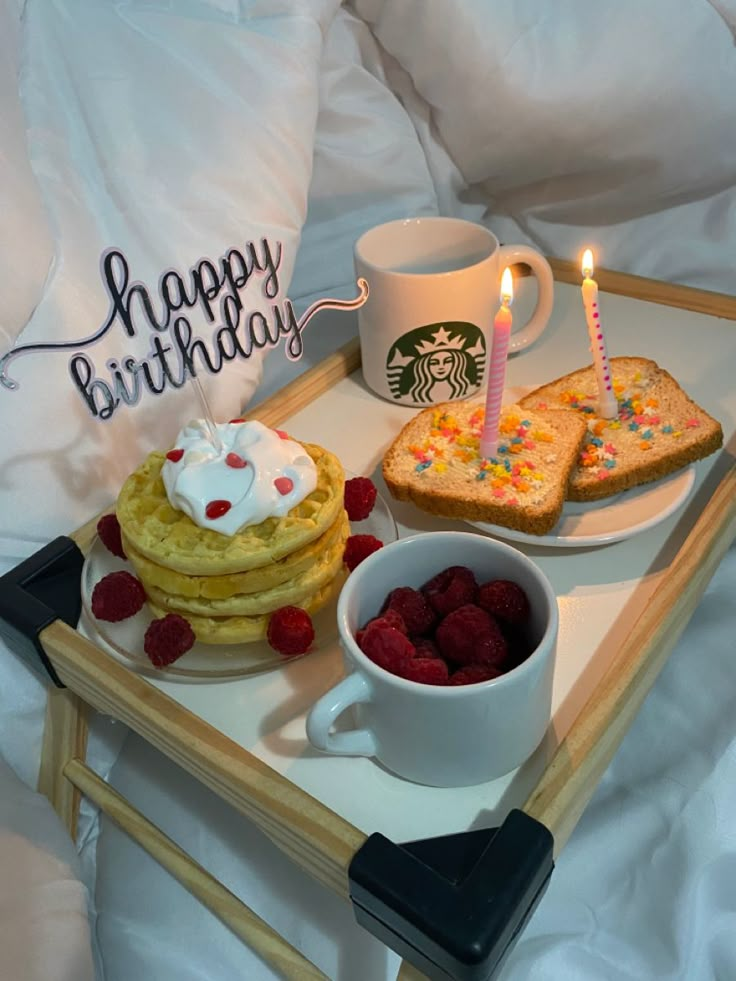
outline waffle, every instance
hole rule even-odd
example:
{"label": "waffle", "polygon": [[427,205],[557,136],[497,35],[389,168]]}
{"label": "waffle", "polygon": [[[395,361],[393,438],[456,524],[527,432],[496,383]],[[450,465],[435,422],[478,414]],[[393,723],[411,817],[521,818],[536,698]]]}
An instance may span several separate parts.
{"label": "waffle", "polygon": [[305,443],[304,448],[317,466],[317,488],[283,518],[269,518],[259,524],[245,527],[231,538],[199,527],[187,516],[170,505],[161,476],[165,453],[154,452],[124,483],[119,496],[116,511],[123,534],[136,552],[161,566],[194,576],[216,576],[253,570],[275,562],[317,540],[336,520],[343,508],[344,472],[338,459],[328,451],[316,445]]}
{"label": "waffle", "polygon": [[191,614],[207,617],[236,616],[249,616],[269,613],[284,606],[300,605],[332,581],[340,570],[343,562],[344,540],[341,536],[330,549],[324,552],[309,569],[292,579],[262,591],[235,595],[220,599],[193,598],[174,594],[160,589],[141,576],[140,577],[148,597],[158,606],[187,617]]}
{"label": "waffle", "polygon": [[[207,644],[238,644],[254,642],[265,639],[270,618],[269,614],[253,616],[207,617],[187,613],[186,617],[192,628],[198,641]],[[344,573],[339,573],[333,580],[306,600],[298,604],[312,616],[330,601],[340,589],[344,580]],[[149,598],[149,606],[155,617],[163,617],[170,611],[159,606]]]}
{"label": "waffle", "polygon": [[151,587],[183,599],[224,600],[232,597],[272,590],[283,583],[296,579],[317,563],[322,556],[333,551],[338,544],[341,550],[350,531],[347,517],[344,510],[323,535],[289,555],[268,565],[240,573],[201,576],[187,575],[159,565],[137,552],[131,542],[123,534],[123,543],[126,554],[137,574],[147,589]]}

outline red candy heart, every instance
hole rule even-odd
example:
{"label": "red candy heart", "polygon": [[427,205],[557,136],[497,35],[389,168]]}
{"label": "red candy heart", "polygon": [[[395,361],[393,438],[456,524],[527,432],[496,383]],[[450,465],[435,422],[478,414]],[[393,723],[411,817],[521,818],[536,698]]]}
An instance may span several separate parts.
{"label": "red candy heart", "polygon": [[293,488],[293,481],[287,477],[279,477],[274,480],[274,485],[280,494],[284,496],[290,493]]}
{"label": "red candy heart", "polygon": [[229,421],[230,424],[238,424],[246,422],[245,418],[239,417],[238,418],[234,418],[230,420]]}
{"label": "red candy heart", "polygon": [[277,434],[282,440],[286,440],[290,438],[289,437],[287,433],[281,430],[277,429],[275,430],[274,430]]}
{"label": "red candy heart", "polygon": [[213,520],[223,516],[230,510],[232,506],[231,502],[224,500],[215,500],[208,503],[205,510],[206,517]]}
{"label": "red candy heart", "polygon": [[239,469],[244,468],[248,462],[236,453],[232,452],[226,456],[226,463],[230,468]]}
{"label": "red candy heart", "polygon": [[170,461],[174,463],[179,462],[184,454],[184,449],[173,449],[166,454],[166,458]]}

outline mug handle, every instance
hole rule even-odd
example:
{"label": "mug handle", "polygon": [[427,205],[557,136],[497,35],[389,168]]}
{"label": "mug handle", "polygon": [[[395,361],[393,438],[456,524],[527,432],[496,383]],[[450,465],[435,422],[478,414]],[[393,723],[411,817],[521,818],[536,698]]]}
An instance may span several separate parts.
{"label": "mug handle", "polygon": [[362,756],[376,756],[377,746],[373,735],[368,729],[356,729],[347,732],[331,733],[330,728],[339,716],[351,705],[370,701],[372,692],[370,684],[360,672],[353,672],[319,699],[310,710],[306,722],[307,735],[311,744],[322,751],[339,755]]}
{"label": "mug handle", "polygon": [[547,325],[552,311],[554,296],[554,285],[552,269],[546,259],[536,249],[523,245],[504,245],[499,247],[500,268],[522,262],[530,266],[538,281],[538,299],[534,312],[526,325],[520,330],[511,332],[508,349],[509,353],[521,351],[537,340]]}

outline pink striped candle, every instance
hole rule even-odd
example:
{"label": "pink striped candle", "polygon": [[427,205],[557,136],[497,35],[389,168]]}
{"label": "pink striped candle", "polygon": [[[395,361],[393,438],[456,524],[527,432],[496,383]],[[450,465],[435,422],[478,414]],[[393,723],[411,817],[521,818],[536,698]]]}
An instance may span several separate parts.
{"label": "pink striped candle", "polygon": [[598,388],[598,415],[606,419],[616,418],[618,414],[618,404],[613,388],[613,384],[600,315],[598,301],[598,287],[596,281],[592,279],[593,267],[592,250],[586,249],[583,255],[582,264],[583,281],[582,294],[594,366]]}
{"label": "pink striped candle", "polygon": [[506,268],[502,276],[500,297],[501,305],[494,320],[492,343],[488,369],[486,400],[484,422],[480,440],[480,456],[486,460],[495,457],[498,450],[500,417],[504,388],[508,346],[512,325],[512,317],[510,306],[513,300],[513,281],[510,268]]}

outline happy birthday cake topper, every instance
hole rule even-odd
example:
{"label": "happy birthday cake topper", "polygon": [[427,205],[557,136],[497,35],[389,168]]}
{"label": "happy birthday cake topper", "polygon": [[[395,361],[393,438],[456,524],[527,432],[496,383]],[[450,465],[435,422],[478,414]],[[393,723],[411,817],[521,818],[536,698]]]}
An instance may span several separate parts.
{"label": "happy birthday cake topper", "polygon": [[[279,301],[279,272],[283,251],[279,241],[274,248],[266,237],[256,242],[247,242],[243,251],[231,247],[216,261],[201,257],[184,275],[170,268],[160,276],[155,296],[141,281],[131,281],[129,262],[119,248],[106,249],[101,258],[101,276],[110,304],[107,319],[92,335],[73,341],[30,344],[15,347],[0,358],[0,384],[8,390],[18,389],[18,383],[7,375],[10,363],[18,356],[58,351],[73,351],[68,366],[72,381],[91,414],[101,420],[109,420],[120,405],[136,405],[144,392],[159,394],[169,388],[179,389],[202,370],[217,375],[228,361],[249,358],[254,350],[275,347],[283,337],[288,359],[297,361],[303,353],[302,332],[315,313],[325,309],[357,309],[368,299],[368,283],[358,278],[359,296],[351,300],[324,298],[312,303],[298,319],[289,298]],[[103,371],[85,351],[117,327],[127,339],[149,331],[150,347],[147,356],[139,359],[129,354],[107,360]],[[262,296],[270,302],[267,310],[246,308],[243,295],[250,283],[260,282]],[[197,308],[212,330],[208,338],[195,334],[190,317]]]}

